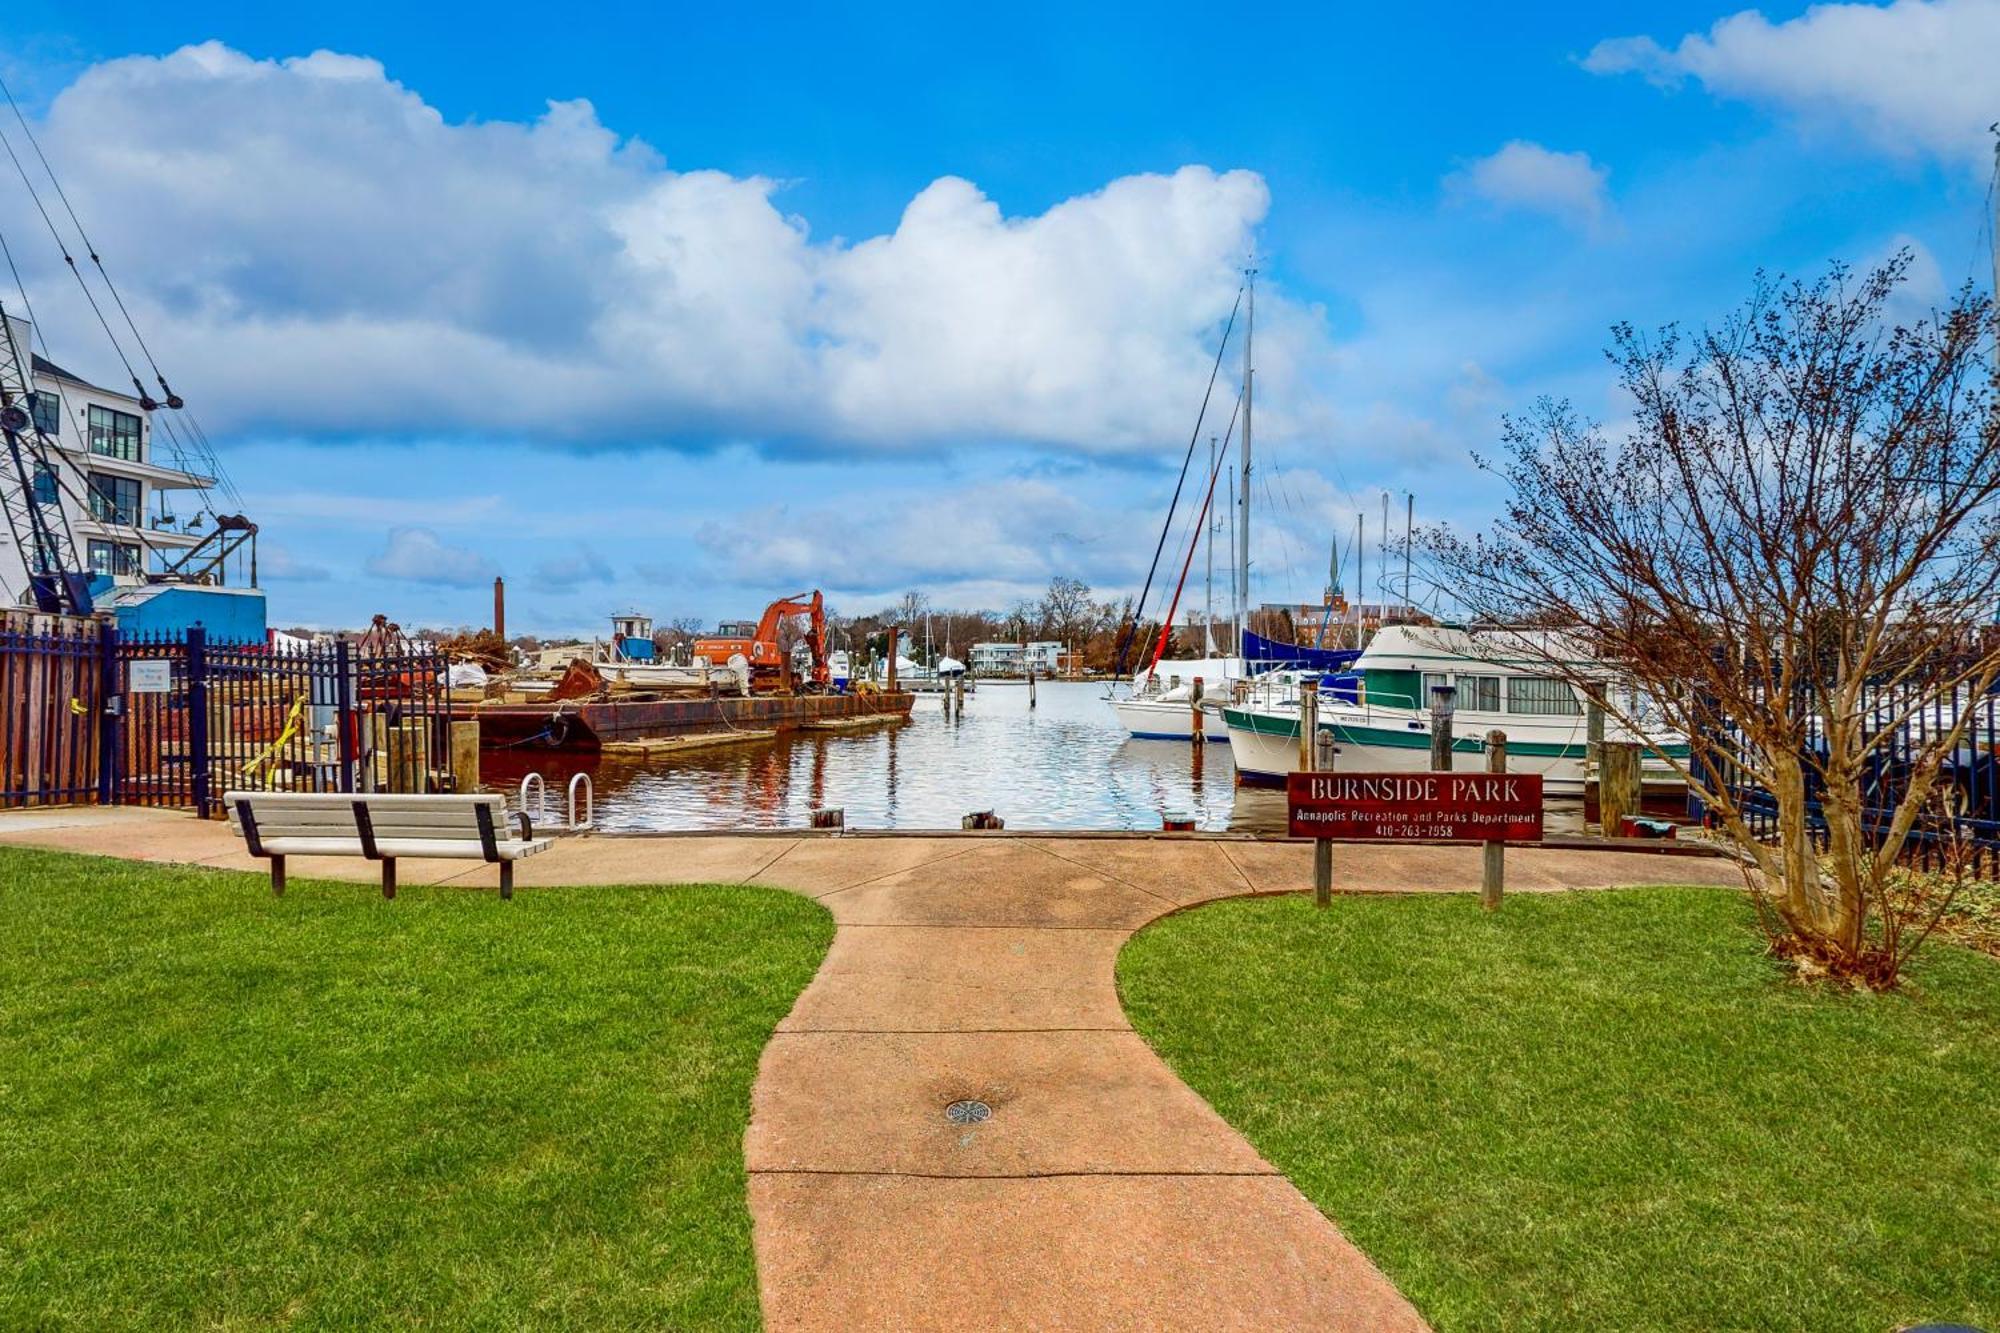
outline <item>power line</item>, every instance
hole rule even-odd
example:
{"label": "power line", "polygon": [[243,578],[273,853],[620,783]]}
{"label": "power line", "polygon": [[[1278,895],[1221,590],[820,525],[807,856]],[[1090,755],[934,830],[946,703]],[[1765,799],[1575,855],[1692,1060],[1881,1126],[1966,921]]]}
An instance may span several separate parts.
{"label": "power line", "polygon": [[[171,388],[101,258],[25,116],[4,80],[0,80],[0,94],[6,101],[106,287],[166,397],[164,405],[154,400],[145,388],[44,203],[40,193],[4,131],[0,131],[0,141],[117,356],[124,367],[144,410],[151,412],[162,406],[183,412],[191,443],[184,447],[169,418],[160,417],[183,471],[195,471],[187,463],[191,451],[204,476],[213,480],[240,509],[243,498],[224,471],[219,458],[197,418]],[[204,490],[200,503],[205,512],[216,514]],[[39,335],[47,354],[47,337]]]}

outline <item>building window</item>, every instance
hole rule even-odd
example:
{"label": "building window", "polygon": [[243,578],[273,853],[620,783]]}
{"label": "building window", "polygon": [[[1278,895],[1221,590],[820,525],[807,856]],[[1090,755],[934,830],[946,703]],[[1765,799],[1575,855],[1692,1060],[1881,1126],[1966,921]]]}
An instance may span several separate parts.
{"label": "building window", "polygon": [[141,461],[141,442],[142,422],[140,416],[91,404],[88,410],[89,449],[92,453],[128,461]]}
{"label": "building window", "polygon": [[59,483],[55,468],[47,463],[37,463],[32,484],[32,492],[34,500],[37,504],[46,506],[58,504],[60,499]]}
{"label": "building window", "polygon": [[92,539],[88,544],[88,560],[92,572],[101,575],[137,575],[140,571],[140,547],[134,544],[115,543]]}
{"label": "building window", "polygon": [[1507,712],[1528,715],[1580,715],[1583,710],[1568,682],[1557,678],[1517,677],[1509,680],[1507,694]]}
{"label": "building window", "polygon": [[93,471],[87,474],[90,491],[91,516],[100,522],[125,526],[137,526],[140,521],[142,498],[140,483],[136,480]]}
{"label": "building window", "polygon": [[47,390],[38,390],[28,395],[35,428],[43,434],[52,437],[58,435],[60,423],[60,394]]}

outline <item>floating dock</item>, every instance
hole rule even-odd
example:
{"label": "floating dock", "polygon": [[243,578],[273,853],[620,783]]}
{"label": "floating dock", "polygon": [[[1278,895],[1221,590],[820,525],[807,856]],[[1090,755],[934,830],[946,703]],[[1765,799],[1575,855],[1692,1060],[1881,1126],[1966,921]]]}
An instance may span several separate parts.
{"label": "floating dock", "polygon": [[805,728],[840,729],[872,721],[908,719],[915,698],[908,692],[870,694],[587,700],[486,705],[477,709],[482,749],[540,748],[587,752],[725,732],[778,732]]}

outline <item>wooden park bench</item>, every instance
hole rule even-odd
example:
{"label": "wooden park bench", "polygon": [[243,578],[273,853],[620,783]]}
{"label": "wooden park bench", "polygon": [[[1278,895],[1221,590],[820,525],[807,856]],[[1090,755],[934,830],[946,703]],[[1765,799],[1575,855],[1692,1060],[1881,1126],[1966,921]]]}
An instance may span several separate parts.
{"label": "wooden park bench", "polygon": [[509,814],[500,795],[436,795],[263,792],[227,792],[223,800],[233,829],[243,837],[250,855],[270,860],[273,893],[284,892],[287,855],[357,856],[381,862],[383,896],[395,898],[397,858],[412,857],[480,860],[499,865],[501,897],[512,898],[513,862],[548,849],[552,839],[536,839],[526,813],[513,813],[520,825],[519,838],[507,828]]}

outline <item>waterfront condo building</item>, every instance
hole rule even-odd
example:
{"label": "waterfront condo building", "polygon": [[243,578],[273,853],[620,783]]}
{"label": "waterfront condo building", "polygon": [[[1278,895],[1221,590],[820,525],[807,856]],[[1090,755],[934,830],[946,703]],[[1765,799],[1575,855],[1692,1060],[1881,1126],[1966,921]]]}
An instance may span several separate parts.
{"label": "waterfront condo building", "polygon": [[[5,317],[13,347],[32,364],[30,409],[37,427],[54,443],[44,463],[29,462],[28,488],[35,504],[60,507],[74,540],[76,558],[86,569],[122,584],[139,583],[203,540],[206,505],[202,495],[215,479],[182,469],[179,457],[157,458],[150,415],[134,395],[94,384],[31,351],[32,326],[10,314]],[[9,541],[0,541],[0,589],[9,605],[27,599],[28,583],[22,553]],[[17,480],[8,474],[3,483],[13,487]]]}

